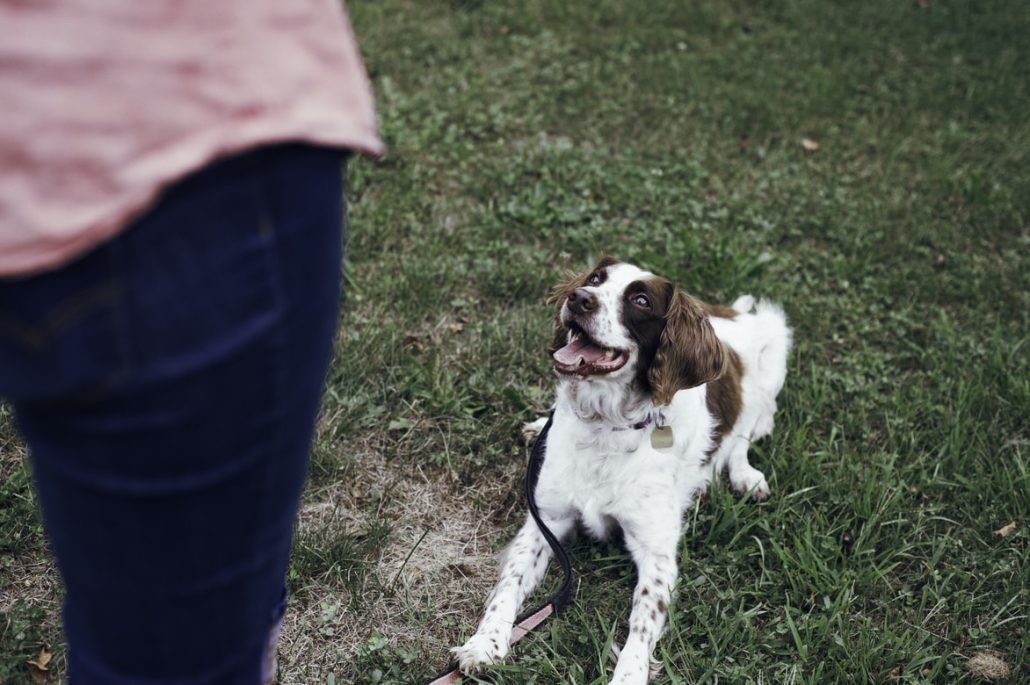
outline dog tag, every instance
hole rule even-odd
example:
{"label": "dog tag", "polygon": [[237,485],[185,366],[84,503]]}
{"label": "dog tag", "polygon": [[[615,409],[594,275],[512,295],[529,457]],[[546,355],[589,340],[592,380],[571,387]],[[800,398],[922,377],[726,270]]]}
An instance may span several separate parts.
{"label": "dog tag", "polygon": [[673,447],[673,434],[670,426],[660,426],[653,429],[651,436],[651,444],[654,449],[667,449]]}

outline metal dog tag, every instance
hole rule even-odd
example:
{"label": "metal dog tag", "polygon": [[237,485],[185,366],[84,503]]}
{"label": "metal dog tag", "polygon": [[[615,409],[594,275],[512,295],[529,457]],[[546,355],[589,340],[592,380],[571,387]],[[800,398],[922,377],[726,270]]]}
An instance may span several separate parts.
{"label": "metal dog tag", "polygon": [[673,447],[673,434],[670,426],[659,426],[654,428],[651,434],[651,444],[654,449],[667,449]]}

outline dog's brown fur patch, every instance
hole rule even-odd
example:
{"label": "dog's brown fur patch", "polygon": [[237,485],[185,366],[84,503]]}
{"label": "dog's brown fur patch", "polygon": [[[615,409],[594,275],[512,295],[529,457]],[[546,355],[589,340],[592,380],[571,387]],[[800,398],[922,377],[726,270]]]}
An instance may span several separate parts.
{"label": "dog's brown fur patch", "polygon": [[741,379],[744,370],[742,361],[737,353],[726,346],[728,362],[724,373],[717,379],[709,383],[706,389],[706,404],[709,411],[717,419],[716,430],[716,437],[712,446],[707,454],[713,454],[725,437],[731,431],[739,416],[742,408],[742,400]]}

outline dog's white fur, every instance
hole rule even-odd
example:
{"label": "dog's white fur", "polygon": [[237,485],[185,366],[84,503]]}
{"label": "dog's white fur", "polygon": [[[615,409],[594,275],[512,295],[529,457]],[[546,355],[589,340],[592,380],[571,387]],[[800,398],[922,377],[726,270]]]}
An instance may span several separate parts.
{"label": "dog's white fur", "polygon": [[[764,474],[750,465],[747,456],[750,443],[772,432],[777,395],[784,382],[791,334],[782,311],[776,304],[742,295],[733,305],[734,318],[708,317],[718,338],[738,354],[742,363],[740,416],[712,454],[717,420],[706,406],[706,384],[678,391],[668,406],[656,407],[648,394],[632,387],[640,349],[620,319],[627,284],[655,276],[629,264],[609,265],[605,282],[590,288],[599,305],[586,332],[597,343],[627,352],[630,360],[616,372],[597,376],[563,376],[559,384],[544,460],[535,494],[543,520],[559,539],[566,538],[580,522],[591,535],[603,539],[618,524],[638,571],[627,637],[610,682],[622,685],[643,685],[648,680],[653,649],[664,628],[677,577],[677,550],[684,514],[715,475],[726,469],[734,489],[762,499],[771,493]],[[476,633],[462,646],[452,650],[466,673],[506,657],[515,619],[526,598],[542,578],[552,552],[533,520],[528,518],[504,555],[500,576]],[[672,427],[673,447],[657,450],[650,441],[656,422]],[[529,436],[542,429],[543,420],[525,425]],[[654,421],[644,429],[625,429],[648,419]],[[563,323],[571,317],[566,303],[560,313]]]}

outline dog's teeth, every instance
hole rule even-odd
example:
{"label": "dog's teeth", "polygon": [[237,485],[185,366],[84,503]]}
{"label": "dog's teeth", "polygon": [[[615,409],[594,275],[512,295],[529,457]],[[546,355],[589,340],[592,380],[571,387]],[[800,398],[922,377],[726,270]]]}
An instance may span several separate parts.
{"label": "dog's teeth", "polygon": [[612,348],[606,348],[605,351],[605,356],[609,357],[610,358],[614,356],[614,352]]}

